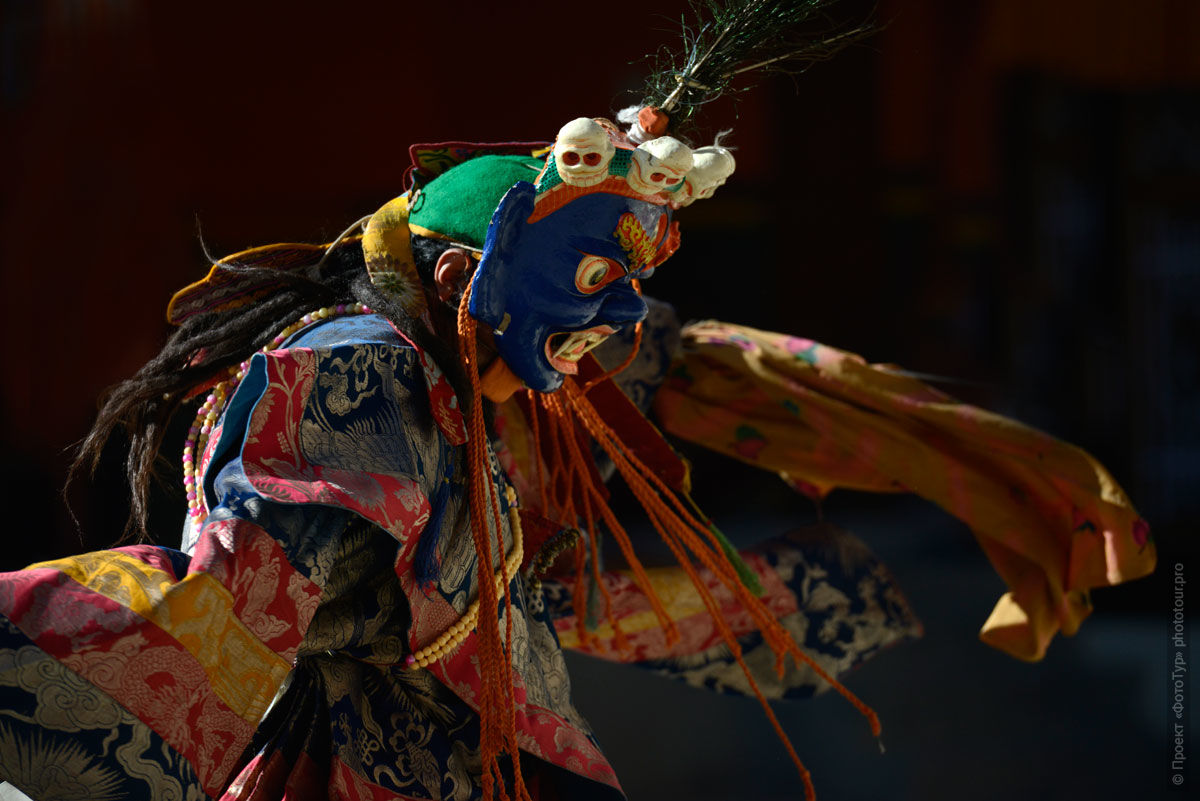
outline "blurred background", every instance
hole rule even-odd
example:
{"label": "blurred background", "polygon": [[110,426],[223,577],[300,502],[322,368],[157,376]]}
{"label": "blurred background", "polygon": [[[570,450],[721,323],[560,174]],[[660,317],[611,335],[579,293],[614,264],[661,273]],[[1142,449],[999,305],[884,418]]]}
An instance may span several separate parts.
{"label": "blurred background", "polygon": [[[928,628],[925,639],[880,656],[847,681],[882,716],[888,753],[881,757],[856,712],[835,696],[778,707],[824,799],[1065,799],[1170,796],[1168,664],[1171,565],[1200,570],[1189,558],[1200,493],[1200,4],[1190,0],[882,0],[875,6],[882,33],[795,78],[776,77],[710,108],[701,135],[732,126],[739,171],[716,198],[683,211],[684,247],[646,289],[674,303],[683,319],[712,317],[792,333],[938,377],[943,389],[1084,446],[1108,466],[1154,529],[1162,566],[1156,577],[1095,594],[1097,611],[1075,638],[1056,641],[1042,664],[1022,665],[980,644],[974,635],[1003,589],[963,526],[919,500],[834,493],[824,517],[859,534],[889,563]],[[204,275],[207,258],[274,241],[326,241],[400,192],[410,142],[548,140],[571,117],[607,115],[636,100],[648,53],[677,43],[682,0],[630,6],[463,2],[437,8],[401,3],[154,3],[149,0],[0,0],[0,335],[7,346],[0,398],[1,490],[10,516],[0,570],[110,544],[120,535],[127,503],[117,458],[71,493],[77,529],[59,497],[72,445],[87,432],[102,388],[136,371],[168,336],[163,312],[172,291]],[[633,799],[798,798],[792,767],[753,701],[709,695],[628,669],[572,658],[579,699]],[[816,519],[814,507],[765,476],[722,466],[718,477],[697,454],[697,495],[725,528],[747,539]],[[162,544],[176,543],[182,494],[164,490],[153,519]],[[874,4],[846,0],[846,19],[867,17]]]}

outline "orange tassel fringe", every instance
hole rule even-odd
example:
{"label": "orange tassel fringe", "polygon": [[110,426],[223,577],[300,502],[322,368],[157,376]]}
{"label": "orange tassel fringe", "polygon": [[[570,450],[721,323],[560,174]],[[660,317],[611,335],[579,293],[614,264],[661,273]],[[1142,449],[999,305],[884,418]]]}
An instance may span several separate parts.
{"label": "orange tassel fringe", "polygon": [[[629,640],[612,615],[612,598],[600,575],[597,538],[600,522],[612,535],[671,645],[681,637],[653,588],[625,529],[620,525],[595,482],[581,433],[585,431],[607,454],[648,515],[650,522],[685,570],[800,775],[808,801],[816,799],[812,780],[745,662],[738,641],[721,614],[719,605],[699,574],[696,562],[719,579],[750,615],[776,657],[775,671],[782,677],[787,655],[811,668],[866,717],[877,739],[882,729],[876,713],[805,654],[765,605],[744,585],[710,528],[690,513],[677,494],[634,454],[607,424],[586,397],[587,390],[625,368],[636,355],[641,333],[639,324],[634,350],[622,365],[581,387],[568,376],[560,391],[549,395],[527,391],[536,475],[543,514],[566,528],[583,524],[587,542],[576,545],[574,602],[580,642],[586,646],[594,640],[586,625],[588,573],[602,595],[606,617],[613,628],[617,649],[629,651]],[[505,634],[501,643],[498,616],[499,599],[490,581],[478,581],[480,600],[477,630],[482,686],[480,711],[484,801],[509,798],[500,767],[503,753],[512,761],[514,801],[530,801],[520,768],[513,679],[510,580],[504,573]],[[497,490],[489,466],[476,347],[476,321],[468,314],[469,287],[460,304],[458,319],[460,350],[472,392],[468,423],[469,501],[478,565],[493,565],[492,526],[501,568],[505,571]],[[544,432],[539,417],[548,423]],[[544,471],[541,458],[550,462]]]}

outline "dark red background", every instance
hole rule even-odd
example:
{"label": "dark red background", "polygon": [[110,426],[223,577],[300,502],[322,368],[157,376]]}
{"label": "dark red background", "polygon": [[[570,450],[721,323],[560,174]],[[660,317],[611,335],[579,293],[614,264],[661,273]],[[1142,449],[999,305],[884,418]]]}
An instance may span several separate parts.
{"label": "dark red background", "polygon": [[[1139,178],[1136,153],[1147,135],[1194,132],[1200,73],[1200,4],[1186,1],[885,0],[877,6],[883,33],[800,76],[768,78],[737,102],[721,101],[703,118],[708,134],[733,126],[739,172],[716,198],[685,211],[683,248],[646,289],[676,303],[685,318],[716,317],[795,333],[923,372],[962,379],[950,390],[1075,440],[1105,460],[1150,521],[1172,563],[1186,553],[1196,505],[1176,465],[1195,471],[1200,435],[1169,428],[1196,383],[1196,362],[1172,363],[1145,330],[1168,312],[1138,293],[1155,263],[1139,256],[1140,203],[1167,207],[1189,225],[1199,219],[1200,169]],[[73,495],[84,533],[76,533],[57,498],[72,444],[87,431],[101,389],[138,369],[168,334],[162,313],[172,292],[206,271],[198,230],[214,256],[277,240],[324,241],[400,192],[411,141],[548,139],[570,117],[610,114],[634,98],[647,53],[675,41],[682,1],[637,5],[306,3],[9,1],[1,2],[0,203],[0,336],[5,346],[0,412],[9,545],[4,567],[107,544],[116,537],[125,500],[113,466]],[[1103,211],[1077,233],[1098,243],[1095,272],[1063,267],[1037,212],[1063,170],[1079,178]],[[1113,614],[1165,626],[1167,603],[1157,584],[1099,597]],[[931,779],[922,797],[994,797]],[[173,507],[155,520],[169,544],[180,518]],[[747,497],[713,495],[717,510],[736,511]],[[848,1],[847,17],[863,17],[871,4]],[[1197,326],[1185,317],[1178,336],[1197,341]],[[1193,287],[1199,267],[1193,261],[1178,279]],[[1159,788],[1164,778],[1146,766],[1145,787]],[[1128,788],[1141,788],[1141,773],[1130,768]]]}

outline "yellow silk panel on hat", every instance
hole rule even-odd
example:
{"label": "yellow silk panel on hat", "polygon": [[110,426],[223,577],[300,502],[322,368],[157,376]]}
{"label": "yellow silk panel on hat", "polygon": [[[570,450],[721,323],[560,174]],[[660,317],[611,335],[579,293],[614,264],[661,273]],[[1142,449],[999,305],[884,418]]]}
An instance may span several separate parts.
{"label": "yellow silk panel on hat", "polygon": [[400,304],[408,315],[418,318],[427,306],[411,249],[410,236],[408,195],[402,195],[386,203],[370,218],[362,239],[363,253],[367,271],[373,284],[383,293]]}

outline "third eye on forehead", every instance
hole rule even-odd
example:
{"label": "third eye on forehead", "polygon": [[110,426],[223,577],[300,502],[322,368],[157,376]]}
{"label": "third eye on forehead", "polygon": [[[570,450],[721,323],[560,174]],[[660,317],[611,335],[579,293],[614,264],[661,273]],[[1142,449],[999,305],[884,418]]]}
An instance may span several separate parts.
{"label": "third eye on forehead", "polygon": [[615,238],[610,240],[587,236],[573,236],[568,239],[568,244],[582,254],[601,256],[618,262],[628,268],[629,264],[629,257],[621,247]]}

